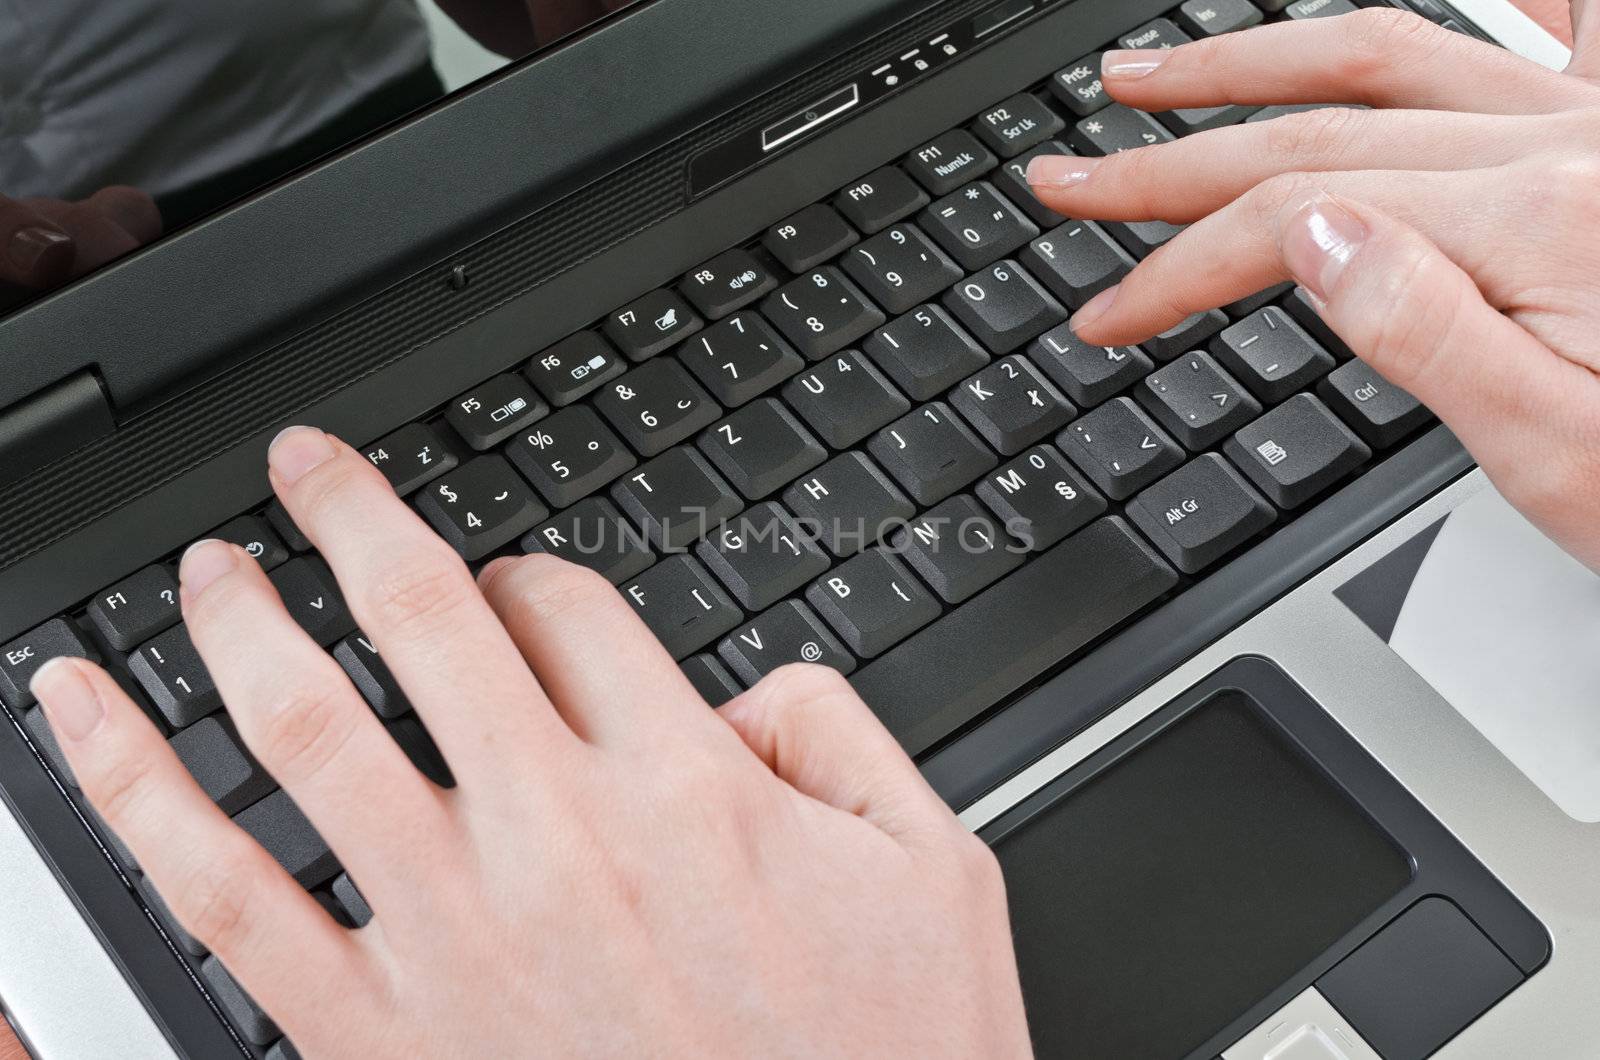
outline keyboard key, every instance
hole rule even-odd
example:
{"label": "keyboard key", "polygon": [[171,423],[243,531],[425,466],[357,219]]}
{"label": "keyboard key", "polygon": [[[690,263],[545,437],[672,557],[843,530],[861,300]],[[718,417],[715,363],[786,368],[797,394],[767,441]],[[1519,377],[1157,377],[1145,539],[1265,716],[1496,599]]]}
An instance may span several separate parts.
{"label": "keyboard key", "polygon": [[605,336],[632,361],[644,361],[670,348],[702,327],[703,321],[680,295],[667,289],[659,289],[646,295],[608,317],[604,325]]}
{"label": "keyboard key", "polygon": [[298,557],[276,570],[269,577],[291,617],[320,645],[326,647],[353,630],[354,624],[332,573],[321,559],[316,557]]}
{"label": "keyboard key", "polygon": [[1256,111],[1256,107],[1240,105],[1224,105],[1210,107],[1180,108],[1155,115],[1158,121],[1180,137],[1239,124]]}
{"label": "keyboard key", "polygon": [[[269,524],[291,550],[298,553],[308,551],[312,548],[311,543],[287,512],[280,501],[274,499],[267,507],[265,514]],[[455,465],[455,457],[449,454],[440,454],[448,457],[450,467]]]}
{"label": "keyboard key", "polygon": [[357,631],[339,642],[331,653],[370,707],[383,719],[397,719],[411,710],[408,698],[379,653],[374,643],[361,631]]}
{"label": "keyboard key", "polygon": [[871,298],[891,314],[902,314],[962,278],[963,271],[913,225],[903,223],[869,239],[851,250],[843,260],[843,267]]}
{"label": "keyboard key", "polygon": [[254,516],[241,516],[214,530],[208,537],[236,545],[256,560],[264,570],[271,571],[289,559],[289,550],[262,518]]}
{"label": "keyboard key", "polygon": [[1134,257],[1142,260],[1183,232],[1186,227],[1163,221],[1142,221],[1138,222],[1107,222],[1104,226],[1105,231],[1110,235]]}
{"label": "keyboard key", "polygon": [[980,482],[976,489],[978,497],[1001,522],[1008,533],[1033,551],[1042,551],[1082,528],[1107,511],[1107,503],[1051,445],[1040,445],[1007,463]]}
{"label": "keyboard key", "polygon": [[623,586],[624,596],[675,660],[682,660],[728,632],[744,618],[738,607],[695,559],[684,554],[669,557]]}
{"label": "keyboard key", "polygon": [[1085,118],[1110,104],[1111,100],[1104,87],[1102,79],[1103,53],[1095,52],[1072,63],[1056,73],[1050,80],[1051,91],[1055,98],[1068,107],[1076,117]]}
{"label": "keyboard key", "polygon": [[769,495],[823,462],[827,457],[827,452],[788,409],[775,399],[763,398],[731,415],[700,437],[699,446],[712,463],[744,497],[754,500]]}
{"label": "keyboard key", "polygon": [[700,695],[712,707],[719,707],[743,692],[743,687],[714,655],[698,654],[684,660],[680,667]]}
{"label": "keyboard key", "polygon": [[1266,404],[1275,404],[1304,389],[1333,369],[1335,361],[1279,307],[1270,306],[1254,313],[1220,333],[1210,345],[1218,360]]}
{"label": "keyboard key", "polygon": [[1250,487],[1240,473],[1215,452],[1202,455],[1135,497],[1126,510],[1136,526],[1153,540],[1171,562],[1185,573],[1196,574],[1271,526],[1278,516],[1270,504]]}
{"label": "keyboard key", "polygon": [[1117,48],[1131,50],[1156,49],[1170,49],[1186,43],[1191,43],[1192,39],[1170,20],[1165,18],[1157,18],[1118,39]]}
{"label": "keyboard key", "polygon": [[1302,287],[1294,286],[1284,300],[1284,307],[1306,332],[1311,335],[1322,348],[1331,352],[1338,361],[1349,361],[1355,356],[1347,345],[1322,318],[1309,293]]}
{"label": "keyboard key", "polygon": [[1051,330],[1029,347],[1028,356],[1079,407],[1092,408],[1122,392],[1153,370],[1153,363],[1136,347],[1100,347],[1090,345],[1077,338],[1068,323]]}
{"label": "keyboard key", "polygon": [[917,510],[880,468],[861,452],[846,452],[834,458],[810,475],[795,483],[782,497],[784,505],[800,519],[803,531],[815,537],[837,557],[850,556],[881,540],[889,530],[913,516]]}
{"label": "keyboard key", "polygon": [[919,215],[920,223],[949,254],[967,271],[976,271],[1010,254],[1039,234],[1038,229],[988,182],[978,182],[934,202]]}
{"label": "keyboard key", "polygon": [[885,315],[867,300],[860,290],[834,267],[826,267],[799,277],[768,297],[763,304],[763,314],[776,324],[786,337],[810,359],[816,360],[838,351],[856,341],[884,322]]}
{"label": "keyboard key", "polygon": [[559,508],[568,506],[608,484],[637,463],[636,459],[592,409],[586,406],[573,406],[561,410],[516,438],[506,450],[506,455],[552,507]]}
{"label": "keyboard key", "polygon": [[723,407],[734,407],[744,404],[802,370],[807,363],[755,312],[741,312],[708,328],[682,347],[678,355]]}
{"label": "keyboard key", "polygon": [[967,380],[950,394],[950,404],[1002,455],[1015,455],[1030,445],[1057,432],[1076,415],[1076,410],[1024,357],[1014,355],[995,362]]}
{"label": "keyboard key", "polygon": [[433,740],[416,716],[408,716],[394,721],[385,722],[385,728],[410,761],[424,777],[444,788],[455,787],[455,781],[447,765]]}
{"label": "keyboard key", "polygon": [[245,747],[232,720],[223,713],[203,718],[170,738],[169,744],[203,791],[228,815],[235,814],[271,792],[277,785]]}
{"label": "keyboard key", "polygon": [[570,404],[626,370],[628,364],[597,332],[583,331],[575,334],[551,347],[532,360],[524,370],[526,376],[550,405],[560,407]]}
{"label": "keyboard key", "polygon": [[355,885],[348,873],[341,872],[330,885],[329,889],[353,927],[363,927],[372,920],[372,910]]}
{"label": "keyboard key", "polygon": [[792,599],[776,606],[735,630],[718,645],[718,655],[745,685],[754,685],[768,674],[784,665],[802,662],[829,666],[844,674],[850,674],[856,667],[855,660],[839,641],[805,604]]}
{"label": "keyboard key", "polygon": [[764,247],[792,273],[803,273],[836,257],[855,244],[861,238],[832,208],[824,204],[813,204],[768,230],[763,240]]}
{"label": "keyboard key", "polygon": [[1036,97],[1028,93],[1020,93],[981,113],[973,128],[980,141],[1002,159],[1013,157],[1051,138],[1064,128],[1065,122]]}
{"label": "keyboard key", "polygon": [[721,417],[721,409],[680,363],[670,359],[664,359],[640,366],[603,388],[594,399],[595,406],[635,451],[645,456],[653,456],[687,439]]}
{"label": "keyboard key", "polygon": [[1096,295],[1121,281],[1135,266],[1135,261],[1098,226],[1087,221],[1069,221],[1031,243],[1021,254],[1022,263],[1054,294],[1075,311]]}
{"label": "keyboard key", "polygon": [[285,792],[279,789],[234,816],[234,821],[260,843],[279,864],[304,887],[311,888],[326,882],[339,872],[339,865],[330,848]]}
{"label": "keyboard key", "polygon": [[593,570],[605,577],[615,585],[637,576],[657,561],[641,532],[626,519],[610,500],[597,496],[586,498],[526,534],[520,544],[525,553],[546,553]]}
{"label": "keyboard key", "polygon": [[520,375],[504,374],[491,379],[449,403],[445,410],[445,420],[471,448],[481,452],[497,446],[547,414],[549,409],[534,393],[530,384]]}
{"label": "keyboard key", "polygon": [[99,657],[78,629],[66,619],[56,618],[43,624],[0,648],[0,699],[16,711],[37,702],[28,687],[31,679],[46,662],[58,657],[76,657],[94,660]]}
{"label": "keyboard key", "polygon": [[1197,38],[1219,35],[1255,26],[1263,21],[1263,12],[1250,0],[1185,0],[1177,12],[1177,18],[1182,27],[1191,35]]}
{"label": "keyboard key", "polygon": [[[432,427],[413,422],[361,450],[368,460],[383,473],[391,486],[400,496],[407,496],[458,465],[458,457],[443,445]],[[274,516],[274,511],[282,511],[280,507],[268,510],[268,518],[276,530],[283,532],[282,524]],[[288,540],[287,544],[295,551],[305,551],[310,545]]]}
{"label": "keyboard key", "polygon": [[1385,380],[1362,361],[1354,360],[1333,371],[1318,387],[1318,392],[1326,403],[1374,449],[1390,448],[1433,420],[1432,413],[1409,393]]}
{"label": "keyboard key", "polygon": [[1089,117],[1080,120],[1072,129],[1068,142],[1074,150],[1083,155],[1102,156],[1173,141],[1175,136],[1148,114],[1134,110],[1119,103],[1113,103]]}
{"label": "keyboard key", "polygon": [[1261,407],[1208,353],[1196,352],[1151,374],[1135,392],[1143,404],[1169,432],[1191,451],[1205,450],[1261,414]]}
{"label": "keyboard key", "polygon": [[800,528],[781,506],[767,501],[728,521],[696,546],[696,555],[726,586],[747,611],[761,612],[828,569],[830,561],[816,542],[814,535]]}
{"label": "keyboard key", "polygon": [[469,561],[476,561],[514,540],[550,514],[523,480],[499,454],[487,454],[473,459],[442,478],[419,495],[416,504],[433,529]]}
{"label": "keyboard key", "polygon": [[177,581],[169,569],[160,564],[145,568],[110,587],[89,602],[87,609],[88,617],[113,648],[126,652],[180,621],[181,615]]}
{"label": "keyboard key", "polygon": [[977,593],[1023,563],[1025,549],[1013,541],[970,496],[957,495],[932,508],[895,535],[894,549],[946,603],[959,603]]}
{"label": "keyboard key", "polygon": [[1294,288],[1294,284],[1285,282],[1255,293],[1223,307],[1224,311],[1231,317],[1237,319],[1248,316],[1287,296]]}
{"label": "keyboard key", "polygon": [[873,234],[913,214],[928,203],[930,197],[903,170],[892,166],[879,169],[839,193],[832,204],[850,223],[863,232]]}
{"label": "keyboard key", "polygon": [[910,409],[910,404],[871,362],[855,351],[845,351],[819,363],[809,372],[785,385],[782,396],[826,444],[835,449],[846,449]]}
{"label": "keyboard key", "polygon": [[942,134],[915,151],[904,160],[905,169],[933,196],[945,195],[997,165],[996,157],[965,130],[957,129]]}
{"label": "keyboard key", "polygon": [[1123,500],[1183,463],[1184,450],[1169,437],[1131,399],[1120,397],[1110,401],[1080,418],[1057,437],[1056,444],[1076,465],[1087,473],[1099,489],[1112,499]]}
{"label": "keyboard key", "polygon": [[1161,597],[1177,583],[1175,573],[1119,519],[1102,519],[1030,562],[853,675],[851,682],[910,754],[919,755]]}
{"label": "keyboard key", "polygon": [[967,485],[998,464],[997,458],[943,402],[935,402],[915,410],[876,434],[868,444],[871,454],[921,506],[932,505]]}
{"label": "keyboard key", "polygon": [[207,956],[200,968],[211,994],[227,1013],[232,1022],[248,1040],[263,1047],[278,1038],[280,1033],[276,1025],[260,1006],[239,987],[215,956]]}
{"label": "keyboard key", "polygon": [[147,876],[138,881],[139,891],[150,911],[154,913],[170,937],[189,954],[197,958],[204,958],[209,952],[203,943],[190,934],[173,915],[164,900]]}
{"label": "keyboard key", "polygon": [[58,777],[71,787],[78,788],[79,786],[71,767],[60,747],[53,730],[41,707],[35,707],[28,710],[22,720],[29,737],[45,758]]}
{"label": "keyboard key", "polygon": [[[917,401],[932,400],[989,362],[988,354],[952,320],[949,314],[939,306],[927,305],[898,318],[872,335],[864,344],[864,350],[904,392]],[[891,420],[909,409],[907,405],[883,422]]]}
{"label": "keyboard key", "polygon": [[943,301],[965,328],[995,354],[1009,353],[1050,328],[1066,321],[1067,313],[1036,281],[1013,261],[1005,260],[950,288]]}
{"label": "keyboard key", "polygon": [[671,552],[685,549],[720,523],[738,513],[744,505],[737,495],[698,451],[688,445],[673,448],[627,474],[611,488],[611,497],[645,532],[648,540],[659,550]]}
{"label": "keyboard key", "polygon": [[704,317],[718,319],[750,304],[776,287],[778,278],[748,250],[736,248],[724,252],[684,277],[680,284],[680,290]]}
{"label": "keyboard key", "polygon": [[875,657],[938,617],[941,609],[933,596],[909,573],[901,561],[876,548],[858,554],[812,584],[806,591],[807,602],[833,627],[852,652],[864,658]]}
{"label": "keyboard key", "polygon": [[1195,350],[1203,349],[1211,337],[1228,325],[1228,318],[1219,310],[1211,310],[1193,315],[1166,331],[1141,345],[1158,361],[1166,362]]}
{"label": "keyboard key", "polygon": [[1225,443],[1224,452],[1276,506],[1286,509],[1299,508],[1365,464],[1372,452],[1317,399],[1310,394],[1297,394],[1235,434]]}
{"label": "keyboard key", "polygon": [[1021,208],[1034,224],[1044,230],[1054,229],[1068,219],[1046,206],[1033,191],[1027,180],[1028,166],[1034,158],[1044,156],[1067,156],[1073,153],[1063,144],[1052,139],[1005,163],[995,171],[991,179],[994,185],[1015,205]]}
{"label": "keyboard key", "polygon": [[190,638],[186,626],[178,625],[157,636],[134,653],[128,660],[130,670],[169,724],[176,729],[183,729],[223,706],[221,696]]}
{"label": "keyboard key", "polygon": [[1297,0],[1284,8],[1284,12],[1291,20],[1303,20],[1312,18],[1333,17],[1356,12],[1358,8],[1348,0]]}

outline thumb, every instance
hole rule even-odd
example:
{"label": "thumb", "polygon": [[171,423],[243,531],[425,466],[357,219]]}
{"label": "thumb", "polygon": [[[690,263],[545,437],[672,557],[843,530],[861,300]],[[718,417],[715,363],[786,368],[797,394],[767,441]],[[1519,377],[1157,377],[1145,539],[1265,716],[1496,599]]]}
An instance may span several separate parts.
{"label": "thumb", "polygon": [[1351,349],[1388,381],[1414,394],[1452,429],[1505,496],[1573,555],[1600,572],[1600,538],[1592,531],[1600,517],[1600,376],[1558,355],[1487,303],[1473,279],[1416,230],[1369,206],[1324,194],[1287,207],[1277,220],[1281,257],[1294,277],[1312,294],[1325,321]]}
{"label": "thumb", "polygon": [[0,282],[35,289],[54,287],[65,281],[71,273],[76,253],[75,242],[65,229],[19,202],[0,194]]}
{"label": "thumb", "polygon": [[888,731],[838,672],[823,666],[796,664],[776,670],[755,686],[719,709],[718,713],[779,778],[804,795],[865,820],[897,839],[915,832],[954,825],[956,819]]}

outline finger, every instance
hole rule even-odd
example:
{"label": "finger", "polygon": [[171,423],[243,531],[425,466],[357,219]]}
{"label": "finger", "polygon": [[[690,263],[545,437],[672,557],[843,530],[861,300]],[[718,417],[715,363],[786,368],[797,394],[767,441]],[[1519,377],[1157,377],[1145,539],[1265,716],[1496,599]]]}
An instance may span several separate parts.
{"label": "finger", "polygon": [[868,821],[896,839],[916,832],[944,828],[954,820],[950,810],[927,783],[905,751],[838,672],[822,666],[795,664],[776,670],[757,685],[720,708],[717,713],[778,776],[804,795]]}
{"label": "finger", "polygon": [[701,699],[654,635],[612,585],[593,571],[551,556],[537,554],[497,561],[482,571],[480,586],[555,706],[579,736],[597,744],[626,739],[654,741],[666,732],[684,732],[711,720]]}
{"label": "finger", "polygon": [[136,249],[140,244],[112,219],[89,202],[65,202],[57,200],[29,200],[25,205],[54,223],[71,236],[76,251],[71,271],[71,277],[84,275]]}
{"label": "finger", "polygon": [[1573,57],[1566,73],[1592,80],[1600,79],[1600,3],[1595,0],[1572,0]]}
{"label": "finger", "polygon": [[1184,225],[1212,213],[1269,178],[1287,173],[1362,170],[1450,171],[1511,163],[1541,146],[1553,149],[1570,142],[1576,124],[1565,116],[1540,118],[1329,108],[1195,134],[1166,144],[1136,149],[1104,157],[1040,156],[1030,163],[1026,177],[1043,204],[1068,217],[1114,220],[1161,220]]}
{"label": "finger", "polygon": [[7,283],[31,289],[46,289],[62,284],[71,274],[77,250],[71,236],[63,227],[23,204],[0,195],[0,283]]}
{"label": "finger", "polygon": [[554,749],[574,737],[557,716],[502,624],[484,599],[463,561],[394,492],[380,472],[350,447],[311,427],[284,431],[269,449],[270,481],[287,510],[330,565],[361,628],[375,644],[449,762],[461,788],[498,787],[497,776],[480,776],[482,770],[522,759],[531,750]]}
{"label": "finger", "polygon": [[134,854],[178,921],[217,956],[248,992],[269,1011],[310,1020],[347,1017],[364,973],[354,941],[250,836],[232,822],[205,795],[146,716],[101,669],[83,661],[62,659],[46,664],[33,679],[33,689],[85,795]]}
{"label": "finger", "polygon": [[145,245],[159,238],[163,231],[163,220],[155,202],[148,193],[128,186],[116,185],[99,190],[89,197],[86,203],[122,229],[139,245]]}
{"label": "finger", "polygon": [[[1120,102],[1149,111],[1231,104],[1253,105],[1325,103],[1475,112],[1532,113],[1565,109],[1582,103],[1583,86],[1496,46],[1442,28],[1418,16],[1388,8],[1376,8],[1338,17],[1269,25],[1239,33],[1227,34],[1168,50],[1112,51],[1104,56],[1103,79],[1107,91]],[[1484,84],[1495,84],[1495,92],[1484,92]]]}
{"label": "finger", "polygon": [[204,540],[187,551],[180,566],[182,607],[192,639],[248,746],[330,845],[376,909],[415,886],[414,850],[443,845],[449,823],[437,789],[418,772],[335,662],[293,621],[258,563],[233,544]]}
{"label": "finger", "polygon": [[1592,456],[1600,447],[1593,409],[1600,407],[1600,376],[1557,355],[1485,301],[1471,277],[1420,233],[1373,206],[1324,195],[1284,212],[1276,228],[1287,271],[1323,303],[1322,316],[1338,335],[1380,375],[1423,401],[1453,430],[1508,499],[1532,518],[1574,555],[1600,571],[1600,541],[1592,531],[1600,511]]}
{"label": "finger", "polygon": [[1141,262],[1121,283],[1089,300],[1072,319],[1073,329],[1084,341],[1104,346],[1137,344],[1182,322],[1191,315],[1242,299],[1288,279],[1276,238],[1276,219],[1285,207],[1326,191],[1379,205],[1436,236],[1471,269],[1502,244],[1495,228],[1500,222],[1491,206],[1496,184],[1481,173],[1461,174],[1357,172],[1328,174],[1288,174],[1267,180],[1220,210],[1196,222]]}

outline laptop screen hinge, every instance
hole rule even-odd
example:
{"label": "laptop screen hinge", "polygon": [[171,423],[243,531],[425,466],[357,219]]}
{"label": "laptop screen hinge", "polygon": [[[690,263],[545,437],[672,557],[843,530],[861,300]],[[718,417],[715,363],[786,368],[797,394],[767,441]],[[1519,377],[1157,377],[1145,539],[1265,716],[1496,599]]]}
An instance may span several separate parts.
{"label": "laptop screen hinge", "polygon": [[113,412],[101,383],[92,371],[84,370],[66,378],[1,411],[0,416],[0,486],[7,485],[113,431],[116,427]]}

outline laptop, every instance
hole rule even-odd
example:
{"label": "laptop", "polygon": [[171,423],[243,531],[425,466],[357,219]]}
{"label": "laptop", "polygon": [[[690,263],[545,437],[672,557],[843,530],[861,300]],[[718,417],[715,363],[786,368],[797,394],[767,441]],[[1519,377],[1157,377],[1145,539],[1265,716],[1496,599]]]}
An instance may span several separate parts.
{"label": "laptop", "polygon": [[[213,142],[166,159],[176,177],[153,194],[167,234],[53,291],[7,291],[0,343],[0,1005],[21,1039],[40,1057],[290,1057],[294,1047],[168,912],[75,786],[26,687],[43,658],[69,652],[101,659],[144,706],[206,788],[344,923],[363,920],[356,886],[242,747],[172,604],[174,558],[194,539],[222,535],[248,548],[425,772],[439,767],[431,741],[346,613],[327,570],[269,496],[266,444],[287,423],[314,423],[356,444],[472,564],[537,549],[600,568],[714,705],[788,661],[842,669],[952,807],[993,846],[1006,873],[1030,1024],[1040,1056],[1254,1060],[1595,1055],[1600,1029],[1592,988],[1600,946],[1595,784],[1559,752],[1586,731],[1562,688],[1530,677],[1553,706],[1534,727],[1506,715],[1507,696],[1531,718],[1538,703],[1471,675],[1483,656],[1440,643],[1462,586],[1587,585],[1501,501],[1448,430],[1344,350],[1298,290],[1281,287],[1198,317],[1138,348],[1085,348],[1067,316],[1175,233],[1167,224],[1099,224],[1053,215],[1027,193],[1026,162],[1038,152],[1103,153],[1284,113],[1241,106],[1144,116],[1110,102],[1097,78],[1099,53],[1353,11],[1350,0],[656,0],[568,5],[491,56],[431,6],[388,5],[394,47],[370,49],[383,84],[279,143],[215,129]],[[1566,51],[1503,0],[1394,0],[1439,23],[1560,68]],[[1558,669],[1573,621],[1517,642]],[[1225,399],[1197,418],[1181,373],[1200,373]],[[1307,467],[1290,421],[1324,432]],[[982,545],[941,548],[951,526]]]}

